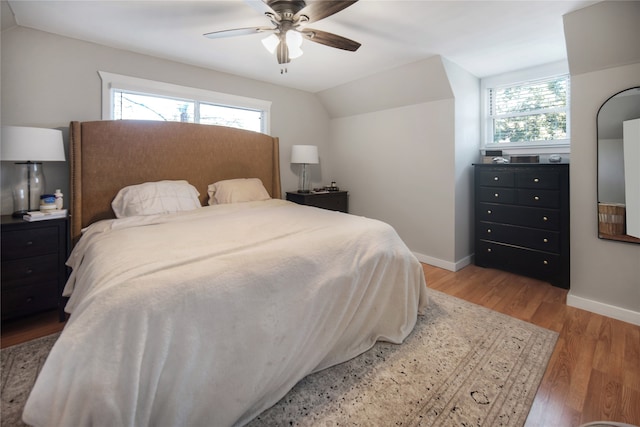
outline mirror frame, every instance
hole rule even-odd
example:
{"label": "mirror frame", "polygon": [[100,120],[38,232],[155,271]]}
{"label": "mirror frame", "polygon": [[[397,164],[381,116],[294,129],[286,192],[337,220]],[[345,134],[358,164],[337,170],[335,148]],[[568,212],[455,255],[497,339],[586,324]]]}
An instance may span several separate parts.
{"label": "mirror frame", "polygon": [[[597,206],[596,206],[598,230],[598,238],[605,240],[620,241],[624,242],[640,244],[640,238],[632,236],[626,234],[626,209],[625,212],[625,225],[624,234],[607,234],[601,232],[600,215],[601,217],[600,209],[601,205],[600,182],[601,158],[600,150],[601,140],[606,138],[601,138],[601,131],[600,114],[607,103],[618,96],[626,92],[635,90],[639,92],[638,96],[640,99],[640,86],[634,86],[615,93],[606,100],[603,103],[598,110],[596,117],[596,138],[597,172],[596,170],[597,179],[596,183],[597,187]],[[623,121],[629,119],[621,118],[621,126]]]}

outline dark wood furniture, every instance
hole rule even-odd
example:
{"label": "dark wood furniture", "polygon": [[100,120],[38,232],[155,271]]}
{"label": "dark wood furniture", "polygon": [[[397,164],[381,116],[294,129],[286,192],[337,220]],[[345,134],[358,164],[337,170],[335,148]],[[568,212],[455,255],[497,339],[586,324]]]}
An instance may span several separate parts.
{"label": "dark wood furniture", "polygon": [[569,204],[569,164],[508,164],[504,165],[484,164],[475,164],[475,264],[484,267],[496,268],[547,281],[556,286],[568,289],[570,282]]}
{"label": "dark wood furniture", "polygon": [[62,293],[67,277],[67,270],[65,263],[68,253],[68,218],[62,218],[31,222],[14,218],[10,215],[3,215],[1,221],[1,300],[2,320],[20,317],[55,308],[59,310],[60,321],[65,320]]}
{"label": "dark wood furniture", "polygon": [[286,199],[293,202],[300,204],[317,207],[330,210],[338,211],[346,213],[348,212],[348,191],[327,191],[325,192],[313,192],[309,193],[291,192],[286,192]]}

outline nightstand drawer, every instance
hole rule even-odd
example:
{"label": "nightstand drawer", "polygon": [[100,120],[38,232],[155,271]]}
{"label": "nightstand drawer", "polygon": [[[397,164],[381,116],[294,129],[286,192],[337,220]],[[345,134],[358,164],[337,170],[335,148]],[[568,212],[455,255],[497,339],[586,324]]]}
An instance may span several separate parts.
{"label": "nightstand drawer", "polygon": [[51,227],[43,227],[35,229],[28,229],[16,231],[3,231],[1,244],[2,258],[4,260],[21,258],[53,253],[58,253],[61,244],[58,242],[59,230],[56,226]]}
{"label": "nightstand drawer", "polygon": [[480,239],[522,246],[534,249],[542,250],[548,252],[558,253],[560,249],[560,235],[558,232],[524,227],[507,225],[487,222],[480,222],[478,233]]}
{"label": "nightstand drawer", "polygon": [[1,273],[2,285],[3,290],[8,287],[13,287],[25,283],[33,283],[38,281],[57,280],[59,272],[59,258],[57,253],[53,254],[7,261],[2,262],[2,269]]}
{"label": "nightstand drawer", "polygon": [[57,277],[53,281],[45,282],[33,285],[25,286],[21,286],[7,290],[3,289],[1,306],[3,319],[9,314],[13,317],[28,314],[42,310],[56,308],[60,299],[57,290]]}

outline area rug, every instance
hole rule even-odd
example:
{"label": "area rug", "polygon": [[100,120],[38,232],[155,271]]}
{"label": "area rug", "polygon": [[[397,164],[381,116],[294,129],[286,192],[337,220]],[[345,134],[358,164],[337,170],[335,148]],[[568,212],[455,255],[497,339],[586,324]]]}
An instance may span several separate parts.
{"label": "area rug", "polygon": [[6,427],[16,427],[25,425],[21,420],[22,411],[27,398],[41,368],[50,350],[60,334],[60,332],[0,350],[1,366],[0,412],[1,426]]}
{"label": "area rug", "polygon": [[[250,427],[295,425],[306,426],[360,426],[383,425],[422,426],[523,426],[557,339],[556,333],[430,289],[430,305],[427,315],[419,317],[416,327],[402,345],[378,343],[369,351],[349,361],[308,376],[297,384],[283,399],[249,423]],[[2,426],[20,426],[21,411],[38,372],[57,335],[53,335],[2,350]]]}

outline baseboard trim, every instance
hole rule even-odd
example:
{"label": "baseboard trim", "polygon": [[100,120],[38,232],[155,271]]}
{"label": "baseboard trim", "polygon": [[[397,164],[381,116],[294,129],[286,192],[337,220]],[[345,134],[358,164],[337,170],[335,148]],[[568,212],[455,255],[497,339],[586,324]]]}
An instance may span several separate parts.
{"label": "baseboard trim", "polygon": [[472,263],[472,257],[471,255],[464,258],[455,262],[447,261],[432,257],[422,254],[416,252],[412,252],[420,262],[448,270],[454,272],[458,271]]}
{"label": "baseboard trim", "polygon": [[566,303],[569,306],[582,309],[619,320],[636,325],[640,326],[640,312],[638,312],[585,298],[574,295],[570,290],[567,296]]}

